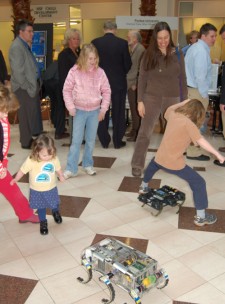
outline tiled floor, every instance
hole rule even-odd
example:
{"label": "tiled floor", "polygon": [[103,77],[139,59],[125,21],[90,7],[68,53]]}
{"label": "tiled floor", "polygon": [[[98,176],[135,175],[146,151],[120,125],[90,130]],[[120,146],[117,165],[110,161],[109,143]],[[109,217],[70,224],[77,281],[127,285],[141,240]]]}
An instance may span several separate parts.
{"label": "tiled floor", "polygon": [[[58,187],[61,198],[61,209],[64,222],[60,225],[56,225],[48,211],[49,233],[46,237],[39,234],[39,225],[29,224],[19,224],[14,212],[3,196],[0,196],[0,303],[19,304],[56,304],[96,304],[101,303],[102,298],[107,298],[108,289],[98,279],[99,275],[95,273],[92,281],[85,285],[79,283],[76,277],[85,276],[84,270],[80,265],[80,254],[82,249],[98,241],[105,236],[113,236],[148,254],[157,260],[160,266],[166,270],[170,279],[168,286],[161,290],[153,289],[142,297],[142,304],[173,304],[177,303],[220,304],[225,303],[225,168],[215,166],[212,161],[206,162],[186,161],[189,165],[193,167],[206,179],[209,198],[209,208],[214,209],[219,219],[217,224],[208,229],[196,227],[192,224],[194,211],[190,189],[184,181],[160,171],[156,175],[151,185],[156,187],[167,184],[176,188],[186,193],[186,200],[180,215],[176,214],[178,207],[166,207],[158,217],[151,216],[151,207],[142,205],[137,199],[137,191],[141,178],[132,178],[130,164],[134,143],[128,143],[125,148],[116,151],[111,145],[108,150],[102,149],[98,140],[94,153],[97,176],[87,176],[80,167],[78,176],[63,183],[58,183]],[[18,140],[18,125],[13,125],[12,130],[12,142],[10,151],[9,166],[10,173],[14,174],[28,155],[29,151],[21,149]],[[126,292],[115,286],[116,296],[113,304],[130,304],[134,302]],[[63,169],[65,166],[68,149],[67,140],[58,140],[56,144]],[[154,132],[149,149],[146,162],[150,160],[157,150],[162,135]],[[208,138],[215,147],[225,146],[225,141],[220,137],[212,137],[209,133]],[[24,194],[28,196],[27,176],[18,184]],[[55,134],[46,121],[45,128],[51,135]]]}

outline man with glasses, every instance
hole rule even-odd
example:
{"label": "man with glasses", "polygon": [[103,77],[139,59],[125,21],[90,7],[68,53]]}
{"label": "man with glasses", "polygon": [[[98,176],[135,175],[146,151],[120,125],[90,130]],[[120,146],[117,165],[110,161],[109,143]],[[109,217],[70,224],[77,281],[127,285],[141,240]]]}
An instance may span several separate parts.
{"label": "man with glasses", "polygon": [[34,55],[32,53],[31,49],[33,34],[33,24],[26,20],[20,20],[16,26],[16,37],[12,43],[9,52],[9,60],[11,68],[11,83],[12,89],[19,101],[20,107],[18,111],[20,138],[21,145],[23,149],[30,149],[33,140],[31,136],[42,133],[43,129],[41,113],[39,92],[40,90],[40,71]]}

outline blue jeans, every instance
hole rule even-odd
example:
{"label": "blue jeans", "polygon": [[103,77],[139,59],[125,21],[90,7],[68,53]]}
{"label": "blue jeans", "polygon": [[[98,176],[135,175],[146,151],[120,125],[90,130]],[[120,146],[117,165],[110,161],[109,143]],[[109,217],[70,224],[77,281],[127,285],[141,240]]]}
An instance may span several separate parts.
{"label": "blue jeans", "polygon": [[73,126],[72,141],[69,152],[67,160],[67,165],[65,169],[75,174],[78,170],[79,158],[80,154],[80,150],[83,139],[85,139],[84,154],[83,153],[82,166],[85,167],[93,167],[93,153],[97,131],[99,120],[98,122],[99,109],[91,111],[76,110],[76,114],[73,118]]}
{"label": "blue jeans", "polygon": [[196,210],[200,210],[205,209],[208,207],[208,200],[206,188],[206,183],[204,179],[195,171],[190,167],[186,165],[183,169],[179,170],[174,170],[168,169],[162,166],[155,162],[154,157],[150,162],[145,172],[143,180],[144,182],[148,183],[152,178],[157,171],[161,169],[167,172],[175,175],[185,180],[189,185],[193,193],[193,198]]}

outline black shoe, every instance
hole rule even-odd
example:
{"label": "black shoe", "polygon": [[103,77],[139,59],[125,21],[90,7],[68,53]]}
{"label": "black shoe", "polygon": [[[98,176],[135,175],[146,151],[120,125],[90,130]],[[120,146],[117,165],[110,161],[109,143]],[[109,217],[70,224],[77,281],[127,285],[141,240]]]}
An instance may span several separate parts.
{"label": "black shoe", "polygon": [[127,138],[127,141],[130,142],[135,142],[137,137],[135,134],[134,136],[130,137]]}
{"label": "black shoe", "polygon": [[204,161],[209,161],[210,159],[210,157],[206,155],[201,155],[197,157],[193,157],[187,156],[186,155],[187,159],[193,160]]}
{"label": "black shoe", "polygon": [[67,138],[71,135],[68,133],[63,133],[61,134],[55,134],[55,139],[57,140]]}
{"label": "black shoe", "polygon": [[48,225],[47,220],[43,220],[45,221],[41,221],[40,224],[40,234],[45,235],[49,234],[48,233]]}
{"label": "black shoe", "polygon": [[225,162],[221,163],[220,164],[219,160],[214,160],[214,164],[222,167],[225,167]]}
{"label": "black shoe", "polygon": [[120,141],[122,142],[118,145],[114,145],[114,147],[115,149],[119,149],[125,147],[126,146],[126,142],[124,141]]}
{"label": "black shoe", "polygon": [[52,213],[54,219],[57,224],[63,223],[62,222],[62,218],[59,212],[60,211],[56,211]]}
{"label": "black shoe", "polygon": [[26,146],[22,145],[21,144],[22,149],[31,149],[32,144],[34,140],[32,139],[34,138],[32,138],[27,146],[25,145]]}

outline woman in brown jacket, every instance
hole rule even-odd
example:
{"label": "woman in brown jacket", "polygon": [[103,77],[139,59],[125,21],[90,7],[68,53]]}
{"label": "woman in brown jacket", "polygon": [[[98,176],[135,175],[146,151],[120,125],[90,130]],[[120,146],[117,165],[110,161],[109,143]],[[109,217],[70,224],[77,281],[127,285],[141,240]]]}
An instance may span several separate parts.
{"label": "woman in brown jacket", "polygon": [[187,99],[187,88],[184,62],[184,58],[182,52],[176,49],[172,39],[171,31],[169,25],[165,22],[158,22],[155,26],[149,47],[145,52],[141,63],[138,81],[138,110],[139,114],[142,118],[141,124],[136,142],[131,164],[132,166],[132,176],[141,176],[143,170],[145,165],[145,160],[152,133],[161,113],[163,115],[168,107],[182,100]]}

